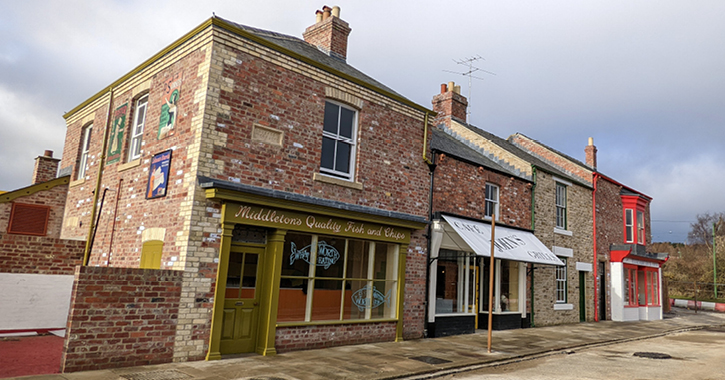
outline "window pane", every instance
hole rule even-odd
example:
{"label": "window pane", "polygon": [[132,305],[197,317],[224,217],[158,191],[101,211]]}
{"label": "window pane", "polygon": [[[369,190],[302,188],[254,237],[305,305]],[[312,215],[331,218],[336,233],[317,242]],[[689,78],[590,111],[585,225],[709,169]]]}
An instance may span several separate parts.
{"label": "window pane", "polygon": [[319,280],[315,280],[314,292],[312,304],[312,313],[311,320],[315,321],[328,320],[339,320],[340,318],[342,295],[342,280]]}
{"label": "window pane", "polygon": [[254,298],[256,289],[257,270],[258,262],[258,255],[251,253],[246,253],[244,256],[244,264],[243,268],[242,281],[241,298]]}
{"label": "window pane", "polygon": [[481,260],[482,262],[480,291],[481,297],[480,296],[481,301],[480,310],[483,312],[488,312],[489,302],[490,264],[490,258],[482,258]]}
{"label": "window pane", "polygon": [[341,108],[340,115],[340,129],[339,134],[340,136],[352,139],[353,137],[353,133],[354,111],[345,108]]}
{"label": "window pane", "polygon": [[391,318],[395,317],[394,307],[395,303],[395,295],[396,291],[395,287],[396,283],[395,281],[374,281],[373,284],[371,299],[371,311],[370,319],[376,319]]}
{"label": "window pane", "polygon": [[327,277],[342,278],[343,276],[344,261],[343,257],[345,250],[345,239],[326,236],[319,236],[317,246],[317,260],[316,277]]}
{"label": "window pane", "polygon": [[346,278],[361,279],[368,279],[368,266],[369,249],[370,243],[368,242],[356,240],[349,240],[348,243]]}
{"label": "window pane", "polygon": [[281,278],[277,322],[299,322],[304,321],[307,300],[308,284],[309,279],[293,279]]}
{"label": "window pane", "polygon": [[345,302],[343,319],[364,319],[366,318],[368,286],[369,281],[346,281],[345,297],[344,302]]}
{"label": "window pane", "polygon": [[225,297],[231,299],[235,299],[240,298],[240,289],[242,265],[243,254],[236,252],[231,252],[229,260],[228,269]]}
{"label": "window pane", "polygon": [[324,131],[329,132],[334,134],[338,134],[338,116],[340,107],[332,103],[326,102],[325,106],[324,121],[324,128],[323,126]]}
{"label": "window pane", "polygon": [[351,146],[348,144],[341,141],[337,141],[337,152],[335,162],[335,166],[334,170],[341,172],[348,173],[350,172],[350,160]]}
{"label": "window pane", "polygon": [[519,277],[518,273],[519,269],[519,263],[505,260],[501,262],[501,284],[500,295],[501,311],[519,311]]}
{"label": "window pane", "polygon": [[285,238],[281,275],[284,276],[301,276],[305,277],[309,276],[309,270],[312,236],[290,233],[288,233]]}
{"label": "window pane", "polygon": [[625,209],[625,223],[626,229],[625,227],[626,235],[626,242],[632,242],[634,234],[633,233],[633,212],[631,209],[627,209],[626,211]]}
{"label": "window pane", "polygon": [[375,252],[374,269],[373,278],[378,279],[394,279],[394,277],[391,277],[389,272],[392,271],[392,257],[389,261],[389,245],[382,243],[375,243]]}
{"label": "window pane", "polygon": [[637,272],[637,282],[638,300],[638,304],[643,306],[646,305],[645,273],[645,272],[640,270],[638,271]]}
{"label": "window pane", "polygon": [[459,267],[458,252],[440,249],[437,270],[436,295],[436,313],[442,314],[449,313],[455,313],[463,311],[459,309],[459,296],[462,296],[459,291],[459,281],[463,281],[459,277],[460,271]]}
{"label": "window pane", "polygon": [[322,168],[331,169],[329,170],[334,170],[335,156],[335,147],[336,143],[335,140],[325,137],[323,137],[323,140],[321,156],[321,164]]}

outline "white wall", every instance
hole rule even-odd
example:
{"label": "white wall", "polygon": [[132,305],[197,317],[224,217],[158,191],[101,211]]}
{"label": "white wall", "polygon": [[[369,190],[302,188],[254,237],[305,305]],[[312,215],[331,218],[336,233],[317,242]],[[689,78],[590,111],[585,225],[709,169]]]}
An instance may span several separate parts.
{"label": "white wall", "polygon": [[623,295],[626,290],[624,287],[624,282],[623,275],[624,277],[623,264],[620,262],[610,262],[611,298],[610,300],[611,304],[611,316],[613,321],[625,321],[624,312],[624,299]]}
{"label": "white wall", "polygon": [[40,329],[65,329],[69,309],[74,275],[13,274],[7,273],[0,273],[0,331]]}

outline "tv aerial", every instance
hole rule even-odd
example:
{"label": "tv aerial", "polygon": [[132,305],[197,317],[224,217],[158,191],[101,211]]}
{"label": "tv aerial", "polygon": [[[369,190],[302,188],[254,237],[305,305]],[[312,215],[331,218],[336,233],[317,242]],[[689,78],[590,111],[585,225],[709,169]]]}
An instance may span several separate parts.
{"label": "tv aerial", "polygon": [[468,77],[468,94],[467,98],[469,103],[469,107],[467,109],[467,118],[466,122],[469,122],[471,113],[472,106],[470,106],[471,100],[472,79],[484,80],[485,79],[480,77],[472,75],[478,71],[485,73],[496,76],[496,74],[492,72],[474,66],[474,63],[480,60],[486,60],[479,55],[475,55],[477,56],[468,57],[464,59],[456,60],[452,60],[457,64],[467,66],[468,71],[462,72],[457,72],[446,70],[442,70],[445,72],[461,75]]}

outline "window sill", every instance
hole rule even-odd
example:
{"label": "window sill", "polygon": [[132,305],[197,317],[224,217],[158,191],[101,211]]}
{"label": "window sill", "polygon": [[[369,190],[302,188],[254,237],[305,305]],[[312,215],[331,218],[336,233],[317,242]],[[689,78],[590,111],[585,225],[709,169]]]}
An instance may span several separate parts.
{"label": "window sill", "polygon": [[554,306],[554,310],[573,310],[574,306],[573,304],[555,304]]}
{"label": "window sill", "polygon": [[572,236],[573,234],[573,232],[568,230],[560,229],[562,228],[555,227],[554,229],[554,233],[563,235],[568,236]]}
{"label": "window sill", "polygon": [[328,325],[351,324],[381,323],[397,322],[397,319],[389,318],[382,319],[356,320],[347,320],[321,321],[299,322],[279,322],[275,325],[278,327],[311,326],[320,325]]}
{"label": "window sill", "polygon": [[69,183],[69,187],[75,187],[81,185],[85,182],[85,178],[81,178],[74,181],[72,181]]}
{"label": "window sill", "polygon": [[363,184],[358,182],[353,182],[324,175],[319,173],[314,173],[313,180],[316,181],[350,188],[358,190],[363,190]]}
{"label": "window sill", "polygon": [[120,172],[139,166],[142,158],[138,158],[138,159],[122,164],[117,167],[117,172]]}

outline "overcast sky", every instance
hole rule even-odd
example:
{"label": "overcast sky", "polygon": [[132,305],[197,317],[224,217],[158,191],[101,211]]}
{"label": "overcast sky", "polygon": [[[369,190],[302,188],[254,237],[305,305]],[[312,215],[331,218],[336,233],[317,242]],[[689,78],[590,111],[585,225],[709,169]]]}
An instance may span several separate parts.
{"label": "overcast sky", "polygon": [[[428,109],[442,82],[456,81],[468,96],[468,80],[454,73],[468,70],[454,61],[481,56],[474,66],[496,74],[476,73],[471,91],[471,124],[503,137],[519,132],[583,161],[587,137],[593,137],[598,150],[598,165],[601,172],[652,197],[653,241],[683,241],[696,214],[724,211],[725,163],[725,1],[426,1],[366,1],[327,3],[341,6],[341,18],[351,25],[347,62]],[[34,158],[50,148],[60,158],[66,131],[62,115],[215,14],[239,23],[300,37],[305,28],[314,22],[315,11],[325,5],[321,0],[194,1],[0,0],[0,190],[11,190],[30,185]]]}

